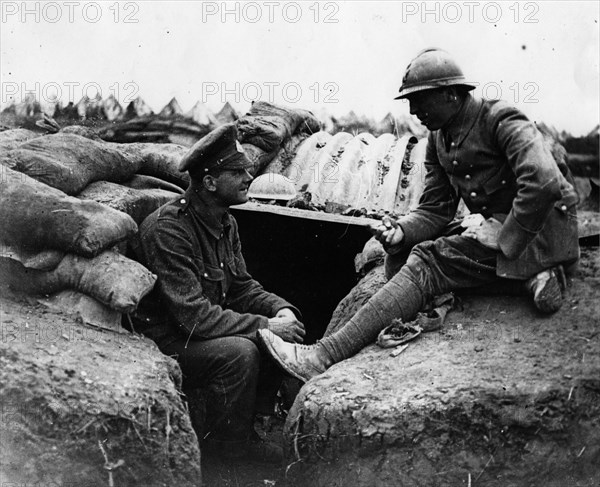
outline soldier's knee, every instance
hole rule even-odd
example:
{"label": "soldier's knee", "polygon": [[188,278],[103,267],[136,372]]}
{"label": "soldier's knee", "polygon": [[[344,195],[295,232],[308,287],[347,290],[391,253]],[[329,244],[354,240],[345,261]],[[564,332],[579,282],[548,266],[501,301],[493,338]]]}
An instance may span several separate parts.
{"label": "soldier's knee", "polygon": [[396,275],[405,264],[407,255],[402,253],[393,255],[387,254],[384,261],[384,267],[386,280],[390,280],[394,275]]}

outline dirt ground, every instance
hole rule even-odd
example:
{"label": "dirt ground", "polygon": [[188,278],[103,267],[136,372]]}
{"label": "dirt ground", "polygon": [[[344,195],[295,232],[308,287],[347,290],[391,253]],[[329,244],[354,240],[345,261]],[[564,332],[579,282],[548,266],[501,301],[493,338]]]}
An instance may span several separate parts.
{"label": "dirt ground", "polygon": [[298,460],[288,473],[293,485],[362,487],[399,485],[414,486],[482,485],[495,487],[600,486],[600,301],[600,252],[586,249],[577,275],[572,279],[562,310],[548,317],[536,311],[528,296],[462,294],[462,306],[451,312],[441,330],[422,335],[397,357],[373,344],[351,358],[334,366],[304,386],[291,411],[284,432],[290,455]]}
{"label": "dirt ground", "polygon": [[[464,310],[450,313],[447,328],[436,338],[431,334],[428,339],[439,342],[446,341],[451,348],[458,345],[470,330],[472,340],[468,343],[481,368],[496,367],[498,377],[504,377],[512,365],[498,348],[494,352],[494,337],[504,324],[492,316],[507,317],[506,321],[519,320],[516,335],[510,332],[511,344],[516,346],[520,341],[530,341],[537,333],[569,326],[574,330],[569,334],[556,333],[557,348],[561,350],[560,357],[547,357],[548,350],[538,350],[532,360],[538,362],[537,378],[543,378],[546,373],[561,375],[557,388],[567,387],[567,393],[581,377],[583,371],[577,370],[577,364],[585,361],[586,353],[591,367],[598,360],[588,358],[599,352],[600,326],[600,301],[595,298],[600,291],[600,251],[596,248],[583,248],[579,270],[575,276],[576,286],[572,282],[563,309],[548,320],[528,311],[520,318],[517,303],[528,308],[524,299],[507,296],[488,297],[480,296],[464,296]],[[490,429],[489,419],[483,415],[471,421],[462,415],[445,427],[437,424],[436,431],[443,441],[436,441],[430,438],[423,442],[424,453],[419,451],[421,468],[431,473],[431,457],[443,464],[446,451],[446,466],[451,476],[438,485],[467,485],[470,477],[471,485],[552,486],[595,487],[600,481],[600,470],[590,467],[599,456],[598,445],[591,443],[582,451],[586,438],[585,430],[577,432],[580,445],[570,459],[559,454],[560,448],[549,444],[548,437],[528,438],[532,432],[527,429],[527,418],[517,420],[523,423],[498,434],[497,438],[482,439]],[[373,456],[368,453],[378,449],[379,437],[372,443],[364,438],[358,444],[347,437],[341,441],[361,452],[347,457],[338,453],[334,455],[319,443],[311,458],[304,458],[298,463],[294,450],[293,421],[287,420],[288,435],[285,439],[288,456],[285,466],[277,467],[248,464],[229,465],[203,459],[204,485],[221,487],[256,486],[360,485],[398,485],[389,472],[408,467],[391,448],[389,457]],[[512,473],[509,464],[517,460],[520,451],[511,449],[517,445],[521,448],[520,455],[526,465],[529,460],[535,465],[535,450],[544,452],[551,461],[571,462],[570,471],[564,472],[564,463],[559,470],[566,474],[552,481],[552,477],[519,479],[519,473],[527,470],[515,465]],[[550,419],[560,442],[566,440],[562,427],[586,429],[587,419],[573,416],[574,410],[562,410],[555,397],[547,397],[543,411]],[[483,433],[476,439],[466,434],[462,443],[477,442],[482,451],[496,451],[496,455],[489,464],[490,454],[477,459],[463,448],[456,454],[450,453],[443,440],[456,443],[457,433],[472,428]],[[378,356],[368,358],[371,369],[367,370],[364,363],[357,367],[365,372],[363,396],[368,397],[373,387],[371,377],[375,377],[379,352],[376,348],[365,353]],[[257,431],[275,441],[281,441],[281,421],[274,421],[269,430],[256,423]],[[318,379],[310,391],[319,395],[317,401],[321,406],[333,388],[332,383],[318,385]],[[518,405],[500,397],[505,403],[500,413],[505,419],[517,417]],[[593,396],[594,378],[583,377],[583,381],[593,389],[573,388],[585,404],[585,390]],[[486,321],[494,326],[493,332],[474,329],[474,324]],[[369,474],[359,480],[351,475],[353,469]],[[310,420],[305,419],[305,435],[312,435]],[[320,422],[329,421],[327,428],[335,430],[337,424],[328,417]],[[391,483],[376,477],[378,472],[385,472]],[[465,377],[468,389],[472,386],[470,377]],[[331,450],[345,450],[337,443]],[[337,431],[338,440],[347,432]],[[558,363],[567,356],[570,363]],[[306,449],[301,454],[309,452],[312,447],[305,445]],[[418,462],[410,467],[418,472]],[[338,402],[346,396],[342,393],[337,398]],[[400,485],[434,485],[423,483]],[[498,394],[502,397],[503,390],[501,385]],[[442,402],[447,404],[450,400],[447,396]],[[442,396],[449,392],[442,388]],[[342,387],[337,376],[337,387]]]}
{"label": "dirt ground", "polygon": [[[199,485],[198,451],[185,406],[175,388],[178,371],[168,359],[158,363],[151,344],[141,337],[94,332],[68,317],[50,312],[33,300],[2,289],[0,300],[2,338],[0,342],[2,417],[2,482],[56,482],[60,485],[109,485],[109,467],[113,467],[114,485]],[[476,322],[490,320],[497,327],[494,316],[518,318],[522,327],[532,323],[534,333],[519,338],[525,343],[537,334],[554,337],[560,357],[550,357],[547,350],[537,350],[532,360],[538,363],[540,381],[545,375],[559,377],[556,388],[568,391],[575,386],[572,396],[585,402],[584,391],[596,398],[597,377],[586,377],[581,364],[596,364],[598,355],[600,303],[597,297],[600,286],[600,253],[597,248],[583,249],[582,263],[562,310],[542,323],[538,317],[527,313],[519,318],[515,298],[503,296],[492,298],[472,297],[465,300],[465,309],[451,313],[448,327],[436,340],[447,342],[446,355],[450,356],[461,330]],[[456,425],[438,429],[441,440],[437,444],[431,439],[419,442],[420,460],[411,463],[411,468],[429,471],[445,462],[471,466],[474,472],[472,485],[543,485],[528,480],[521,483],[513,476],[503,483],[502,476],[508,462],[535,460],[530,451],[546,452],[550,461],[572,461],[570,485],[590,487],[600,481],[600,474],[589,463],[600,459],[599,446],[588,442],[595,438],[597,413],[582,419],[580,410],[563,410],[564,403],[548,396],[544,416],[567,443],[573,442],[564,435],[563,427],[578,428],[578,449],[571,457],[566,457],[540,440],[531,440],[529,429],[516,427],[489,442],[479,437],[478,449],[499,448],[503,441],[515,446],[512,457],[498,453],[488,465],[489,457],[470,458],[464,449],[461,458],[449,454],[444,461],[446,441],[457,442],[456,426],[467,429],[466,417],[456,416]],[[210,458],[202,458],[202,485],[211,487],[319,485],[317,478],[330,485],[352,485],[351,468],[358,468],[371,473],[360,485],[368,485],[383,468],[392,468],[386,462],[375,464],[369,454],[369,441],[363,441],[364,451],[346,463],[346,474],[341,474],[335,462],[311,461],[307,455],[297,464],[289,436],[284,439],[282,419],[273,418],[270,423],[256,422],[258,433],[288,446],[288,459],[282,466],[273,466],[242,462],[233,465]],[[492,340],[480,339],[475,329],[470,353],[480,362],[479,367],[497,367],[500,378],[509,366],[500,348],[494,349]],[[99,413],[127,403],[136,405],[107,415]],[[405,457],[389,455],[388,461],[406,461]],[[563,486],[564,478],[544,485]],[[118,394],[106,397],[118,382]],[[139,366],[153,362],[152,371]],[[509,416],[511,405],[506,402],[504,412]],[[463,475],[459,484],[467,485],[467,476]],[[94,334],[82,341],[81,333]],[[519,345],[511,334],[511,346]],[[474,482],[477,475],[484,471],[478,483]],[[437,342],[432,333],[426,340]],[[365,388],[373,382],[365,377]],[[316,454],[327,455],[327,451],[317,450]],[[378,481],[370,485],[387,485]]]}
{"label": "dirt ground", "polygon": [[139,485],[150,486],[197,485],[201,478],[199,449],[187,409],[176,387],[181,380],[180,370],[175,361],[161,354],[151,341],[138,335],[117,333],[88,326],[73,317],[49,311],[34,299],[16,294],[3,287],[0,291],[0,485],[28,485],[72,487],[83,485]]}

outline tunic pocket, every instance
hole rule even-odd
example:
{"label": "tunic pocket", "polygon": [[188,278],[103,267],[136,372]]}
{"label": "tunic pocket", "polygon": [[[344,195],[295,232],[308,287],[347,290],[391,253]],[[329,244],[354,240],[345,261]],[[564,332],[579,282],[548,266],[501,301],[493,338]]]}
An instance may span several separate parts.
{"label": "tunic pocket", "polygon": [[223,296],[222,295],[224,286],[225,274],[221,268],[204,264],[201,276],[203,290],[203,294],[207,297],[212,304],[221,304]]}

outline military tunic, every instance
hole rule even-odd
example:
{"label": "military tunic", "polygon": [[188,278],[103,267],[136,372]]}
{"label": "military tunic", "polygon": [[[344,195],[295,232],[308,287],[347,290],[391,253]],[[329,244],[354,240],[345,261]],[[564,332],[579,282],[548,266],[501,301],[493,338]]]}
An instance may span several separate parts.
{"label": "military tunic", "polygon": [[299,318],[300,312],[284,299],[266,291],[248,272],[242,255],[237,223],[234,217],[227,212],[221,222],[211,215],[208,208],[195,194],[193,190],[189,189],[182,197],[165,205],[146,218],[141,226],[135,252],[140,262],[157,275],[157,283],[152,293],[143,299],[136,314],[136,322],[142,324],[144,333],[163,347],[181,337],[192,340],[202,340],[237,335],[255,340],[256,330],[268,327],[268,317],[273,317],[281,308],[291,308]]}
{"label": "military tunic", "polygon": [[500,249],[496,257],[496,273],[499,277],[526,279],[545,269],[561,264],[571,264],[579,259],[576,207],[578,196],[570,181],[570,174],[564,161],[555,161],[547,142],[537,128],[522,112],[502,101],[483,101],[468,95],[462,108],[447,128],[430,132],[425,159],[425,187],[417,209],[400,219],[399,223],[404,233],[404,239],[399,245],[386,249],[391,254],[405,252],[421,242],[438,238],[454,218],[461,197],[471,213],[481,213],[486,219],[493,216],[503,223],[498,240]]}

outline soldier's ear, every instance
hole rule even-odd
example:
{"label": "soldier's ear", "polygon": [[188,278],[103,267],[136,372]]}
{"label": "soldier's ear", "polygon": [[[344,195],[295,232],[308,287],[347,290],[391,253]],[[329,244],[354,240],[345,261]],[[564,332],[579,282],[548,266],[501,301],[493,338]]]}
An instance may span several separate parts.
{"label": "soldier's ear", "polygon": [[212,192],[216,191],[217,187],[217,179],[214,175],[208,174],[203,177],[202,182],[203,187],[207,190]]}

